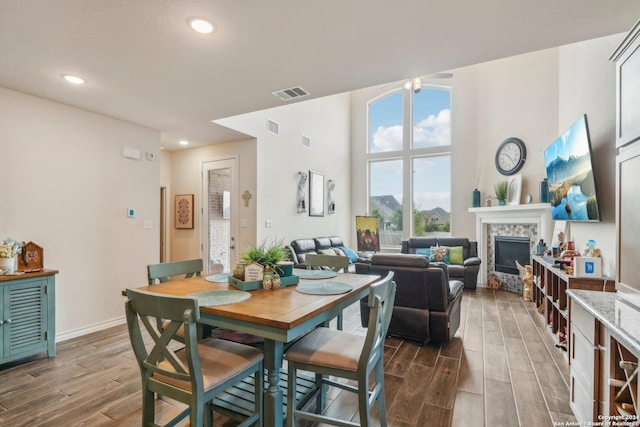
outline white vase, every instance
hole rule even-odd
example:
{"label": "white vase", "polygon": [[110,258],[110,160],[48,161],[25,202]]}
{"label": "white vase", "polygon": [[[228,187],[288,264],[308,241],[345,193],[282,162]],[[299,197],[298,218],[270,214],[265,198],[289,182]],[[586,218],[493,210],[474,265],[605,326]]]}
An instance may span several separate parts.
{"label": "white vase", "polygon": [[0,258],[0,268],[1,270],[5,270],[5,274],[10,274],[14,273],[16,266],[16,257],[11,257],[13,258]]}

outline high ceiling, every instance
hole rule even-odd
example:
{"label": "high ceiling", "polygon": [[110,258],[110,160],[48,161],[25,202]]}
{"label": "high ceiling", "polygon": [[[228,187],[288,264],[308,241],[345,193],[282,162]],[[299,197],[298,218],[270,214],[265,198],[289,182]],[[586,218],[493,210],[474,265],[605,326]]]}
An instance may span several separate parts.
{"label": "high ceiling", "polygon": [[[300,85],[316,98],[598,37],[628,31],[640,16],[639,0],[541,0],[533,1],[497,0],[472,1],[454,0],[179,0],[0,0],[0,85],[162,131],[162,143],[168,149],[177,149],[177,139],[189,139],[193,146],[210,144],[240,137],[228,129],[212,124],[212,120],[285,104],[271,92]],[[187,24],[188,18],[203,17],[215,23],[217,31],[208,35],[197,34]],[[76,74],[87,80],[83,86],[71,86],[60,78],[62,74]]]}

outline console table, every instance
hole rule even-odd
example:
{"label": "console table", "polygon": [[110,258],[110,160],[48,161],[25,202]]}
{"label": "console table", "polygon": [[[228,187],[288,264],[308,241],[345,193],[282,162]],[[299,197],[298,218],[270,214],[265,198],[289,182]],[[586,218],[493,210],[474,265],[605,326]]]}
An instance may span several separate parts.
{"label": "console table", "polygon": [[38,272],[27,273],[16,275],[0,275],[0,365],[12,361],[46,352],[49,357],[55,356],[55,276],[58,270],[45,270]]}
{"label": "console table", "polygon": [[579,289],[596,291],[615,292],[615,281],[607,278],[586,278],[566,274],[562,269],[547,261],[542,256],[532,255],[532,261],[533,279],[534,283],[532,299],[545,319],[546,324],[554,334],[566,333],[567,341],[567,348],[569,348],[571,337],[568,330],[567,289]]}

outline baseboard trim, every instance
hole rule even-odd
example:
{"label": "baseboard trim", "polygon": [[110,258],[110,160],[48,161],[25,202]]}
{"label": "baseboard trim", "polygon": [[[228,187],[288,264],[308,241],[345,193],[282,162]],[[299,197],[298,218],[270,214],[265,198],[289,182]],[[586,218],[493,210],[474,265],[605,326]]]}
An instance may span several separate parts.
{"label": "baseboard trim", "polygon": [[125,315],[117,318],[95,324],[85,327],[66,332],[60,334],[56,334],[56,338],[55,339],[56,343],[61,342],[91,333],[100,331],[105,329],[123,324],[126,322]]}

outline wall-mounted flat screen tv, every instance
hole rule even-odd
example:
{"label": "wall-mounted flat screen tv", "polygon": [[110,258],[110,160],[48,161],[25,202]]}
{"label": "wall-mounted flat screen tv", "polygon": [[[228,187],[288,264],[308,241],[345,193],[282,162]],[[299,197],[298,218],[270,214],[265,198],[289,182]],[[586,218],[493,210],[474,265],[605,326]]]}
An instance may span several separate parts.
{"label": "wall-mounted flat screen tv", "polygon": [[565,132],[544,151],[547,176],[549,183],[549,198],[551,206],[553,220],[579,221],[600,221],[600,217],[594,178],[590,139],[586,115],[583,115]]}

